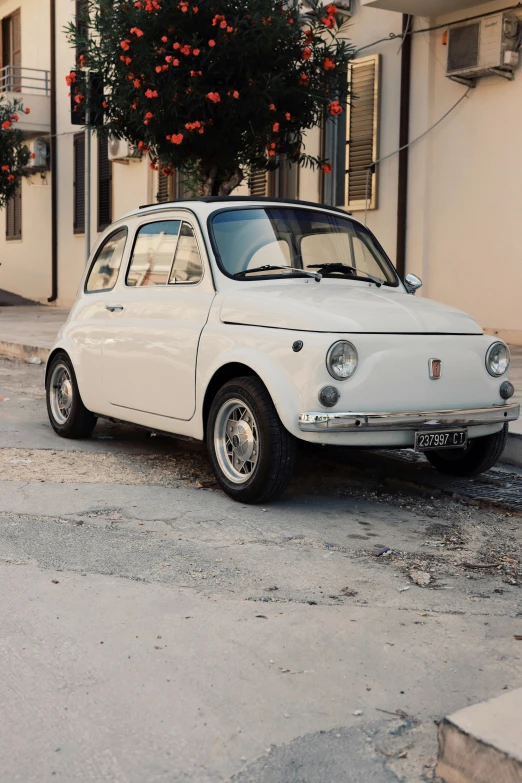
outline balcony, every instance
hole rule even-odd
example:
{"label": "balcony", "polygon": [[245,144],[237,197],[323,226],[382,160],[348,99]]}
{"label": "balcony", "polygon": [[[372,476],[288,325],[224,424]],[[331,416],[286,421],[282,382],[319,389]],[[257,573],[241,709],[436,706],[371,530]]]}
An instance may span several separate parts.
{"label": "balcony", "polygon": [[18,66],[8,65],[0,69],[0,95],[10,101],[17,100],[22,101],[25,108],[30,108],[30,115],[20,114],[17,126],[27,138],[50,133],[51,126],[50,111],[50,76],[49,71]]}
{"label": "balcony", "polygon": [[482,5],[489,0],[362,0],[362,6],[417,15],[425,17],[430,16],[439,16],[453,12],[471,8]]}

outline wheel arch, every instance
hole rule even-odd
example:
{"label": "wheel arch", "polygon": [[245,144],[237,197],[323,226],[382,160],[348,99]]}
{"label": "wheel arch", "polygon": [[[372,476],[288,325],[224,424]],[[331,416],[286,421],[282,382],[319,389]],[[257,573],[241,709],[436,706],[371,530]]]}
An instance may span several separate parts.
{"label": "wheel arch", "polygon": [[63,347],[59,346],[52,350],[47,360],[45,370],[45,386],[47,386],[47,382],[52,361],[56,355],[60,353],[64,353],[72,364],[72,360],[68,352]]}
{"label": "wheel arch", "polygon": [[206,437],[206,433],[208,417],[213,399],[221,387],[230,380],[237,377],[257,377],[260,381],[264,383],[262,379],[257,372],[247,365],[240,362],[229,362],[223,365],[215,371],[206,388],[204,397],[202,410],[203,422],[204,438]]}

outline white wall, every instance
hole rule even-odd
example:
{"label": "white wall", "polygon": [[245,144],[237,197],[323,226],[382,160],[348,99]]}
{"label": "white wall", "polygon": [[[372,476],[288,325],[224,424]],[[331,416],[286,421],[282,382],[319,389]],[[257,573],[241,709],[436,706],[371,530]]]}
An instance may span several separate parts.
{"label": "white wall", "polygon": [[[522,342],[522,318],[519,301],[522,279],[521,195],[522,161],[519,150],[522,115],[522,69],[518,68],[514,83],[496,76],[483,77],[456,110],[424,139],[411,148],[410,173],[408,271],[417,271],[425,280],[424,294],[451,304],[470,313],[486,328],[517,342]],[[441,42],[444,29],[414,36],[414,45],[411,138],[415,137],[439,119],[467,89],[445,77],[447,49]],[[439,24],[502,8],[506,5],[502,0],[496,0],[433,20]]]}

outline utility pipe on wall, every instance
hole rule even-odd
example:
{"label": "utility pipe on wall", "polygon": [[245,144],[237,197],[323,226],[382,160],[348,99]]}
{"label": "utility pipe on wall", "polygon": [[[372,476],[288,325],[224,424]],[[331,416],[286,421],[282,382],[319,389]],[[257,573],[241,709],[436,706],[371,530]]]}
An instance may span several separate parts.
{"label": "utility pipe on wall", "polygon": [[396,267],[400,277],[404,278],[406,269],[407,224],[408,206],[409,138],[411,87],[412,34],[414,19],[413,15],[403,14],[403,36],[401,52],[400,122],[399,143],[401,150],[399,154],[398,181],[397,243],[396,254]]}
{"label": "utility pipe on wall", "polygon": [[58,297],[58,178],[57,143],[57,104],[56,81],[56,0],[50,0],[50,53],[51,57],[50,68],[51,114],[51,134],[50,145],[51,167],[51,295],[48,299],[49,303],[55,302]]}

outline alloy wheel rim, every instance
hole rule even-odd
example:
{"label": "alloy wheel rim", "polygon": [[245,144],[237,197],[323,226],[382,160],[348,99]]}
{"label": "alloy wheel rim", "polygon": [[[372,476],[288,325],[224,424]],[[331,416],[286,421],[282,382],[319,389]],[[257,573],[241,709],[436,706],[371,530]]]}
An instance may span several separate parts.
{"label": "alloy wheel rim", "polygon": [[64,364],[58,363],[53,370],[50,381],[50,404],[53,417],[59,425],[65,425],[70,418],[73,400],[73,389],[71,375],[69,370]]}
{"label": "alloy wheel rim", "polygon": [[222,471],[231,482],[238,484],[246,483],[252,476],[256,468],[259,456],[259,433],[257,423],[251,409],[240,399],[230,399],[222,405],[217,415],[214,428],[214,446],[217,459]]}

